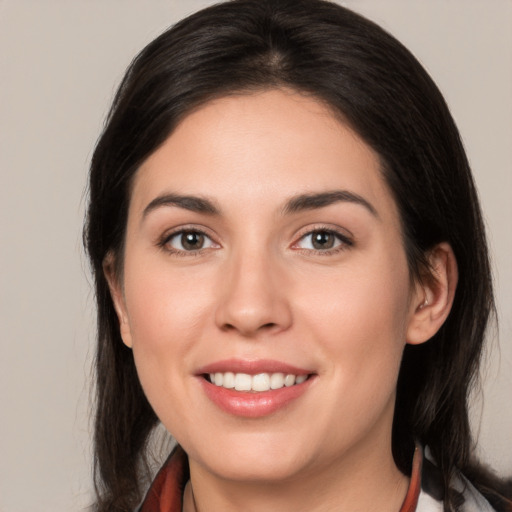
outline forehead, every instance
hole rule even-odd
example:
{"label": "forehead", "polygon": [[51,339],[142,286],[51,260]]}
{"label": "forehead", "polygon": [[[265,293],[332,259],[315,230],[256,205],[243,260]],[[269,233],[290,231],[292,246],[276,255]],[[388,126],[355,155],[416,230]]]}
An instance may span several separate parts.
{"label": "forehead", "polygon": [[371,202],[381,203],[384,209],[394,209],[394,204],[382,174],[378,155],[349,127],[343,123],[319,100],[287,90],[273,90],[264,92],[228,96],[210,102],[186,116],[161,147],[146,160],[135,176],[131,206],[140,211],[156,196],[165,192],[184,193],[213,197],[222,202],[232,203],[236,200],[245,209],[255,208],[258,204],[282,201],[294,195],[342,188],[364,196]]}

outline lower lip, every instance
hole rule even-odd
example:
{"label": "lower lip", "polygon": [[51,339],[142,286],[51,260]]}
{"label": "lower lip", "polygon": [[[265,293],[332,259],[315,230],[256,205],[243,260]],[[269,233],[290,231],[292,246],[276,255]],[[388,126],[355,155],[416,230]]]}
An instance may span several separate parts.
{"label": "lower lip", "polygon": [[287,406],[292,402],[304,394],[310,386],[313,379],[311,375],[305,382],[288,387],[262,392],[243,392],[214,385],[204,378],[200,377],[204,391],[209,399],[225,412],[237,416],[251,418],[257,418],[269,415]]}

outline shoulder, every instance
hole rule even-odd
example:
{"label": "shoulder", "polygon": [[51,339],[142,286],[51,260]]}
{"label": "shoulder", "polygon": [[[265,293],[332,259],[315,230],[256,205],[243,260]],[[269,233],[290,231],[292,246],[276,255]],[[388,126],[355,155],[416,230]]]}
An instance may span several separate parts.
{"label": "shoulder", "polygon": [[[500,510],[494,509],[484,497],[463,475],[459,475],[454,479],[453,486],[461,495],[463,502],[460,508],[460,512],[508,512],[508,510]],[[433,495],[426,490],[422,488],[419,497],[416,512],[443,512],[443,502],[440,496]]]}
{"label": "shoulder", "polygon": [[[431,457],[428,448],[425,451],[425,457],[423,463],[421,482],[421,489],[418,501],[416,512],[443,512],[443,502],[444,492],[442,480],[437,467]],[[512,507],[498,508],[494,508],[488,501],[463,474],[457,473],[452,480],[450,487],[461,496],[459,512],[512,512]]]}
{"label": "shoulder", "polygon": [[471,483],[464,475],[460,474],[454,479],[453,487],[462,494],[464,501],[462,508],[462,512],[506,512],[504,511],[499,511],[494,509],[486,499]]}

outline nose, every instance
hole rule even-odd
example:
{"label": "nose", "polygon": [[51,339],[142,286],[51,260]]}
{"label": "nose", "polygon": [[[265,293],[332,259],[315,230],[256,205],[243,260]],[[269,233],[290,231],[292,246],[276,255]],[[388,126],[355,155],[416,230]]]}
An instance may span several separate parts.
{"label": "nose", "polygon": [[288,329],[292,322],[292,315],[287,295],[288,288],[283,277],[283,268],[267,254],[244,253],[233,256],[226,264],[227,270],[221,277],[220,291],[215,316],[216,325],[223,331],[233,331],[247,338],[259,336],[262,332],[275,333]]}

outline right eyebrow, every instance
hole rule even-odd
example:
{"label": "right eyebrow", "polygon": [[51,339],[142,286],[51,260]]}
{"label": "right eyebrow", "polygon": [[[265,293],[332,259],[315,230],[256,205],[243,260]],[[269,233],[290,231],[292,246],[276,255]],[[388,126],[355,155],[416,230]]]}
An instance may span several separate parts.
{"label": "right eyebrow", "polygon": [[182,195],[172,193],[168,193],[159,196],[152,200],[144,209],[142,216],[142,220],[144,220],[150,212],[163,207],[179,207],[191,211],[211,215],[220,215],[220,210],[216,207],[212,201],[198,196]]}
{"label": "right eyebrow", "polygon": [[367,200],[358,194],[347,190],[334,190],[330,191],[308,194],[304,194],[292,197],[286,204],[284,208],[284,213],[296,213],[302,211],[323,208],[338,202],[345,202],[357,204],[363,207],[375,217],[379,218],[377,211],[373,205]]}

